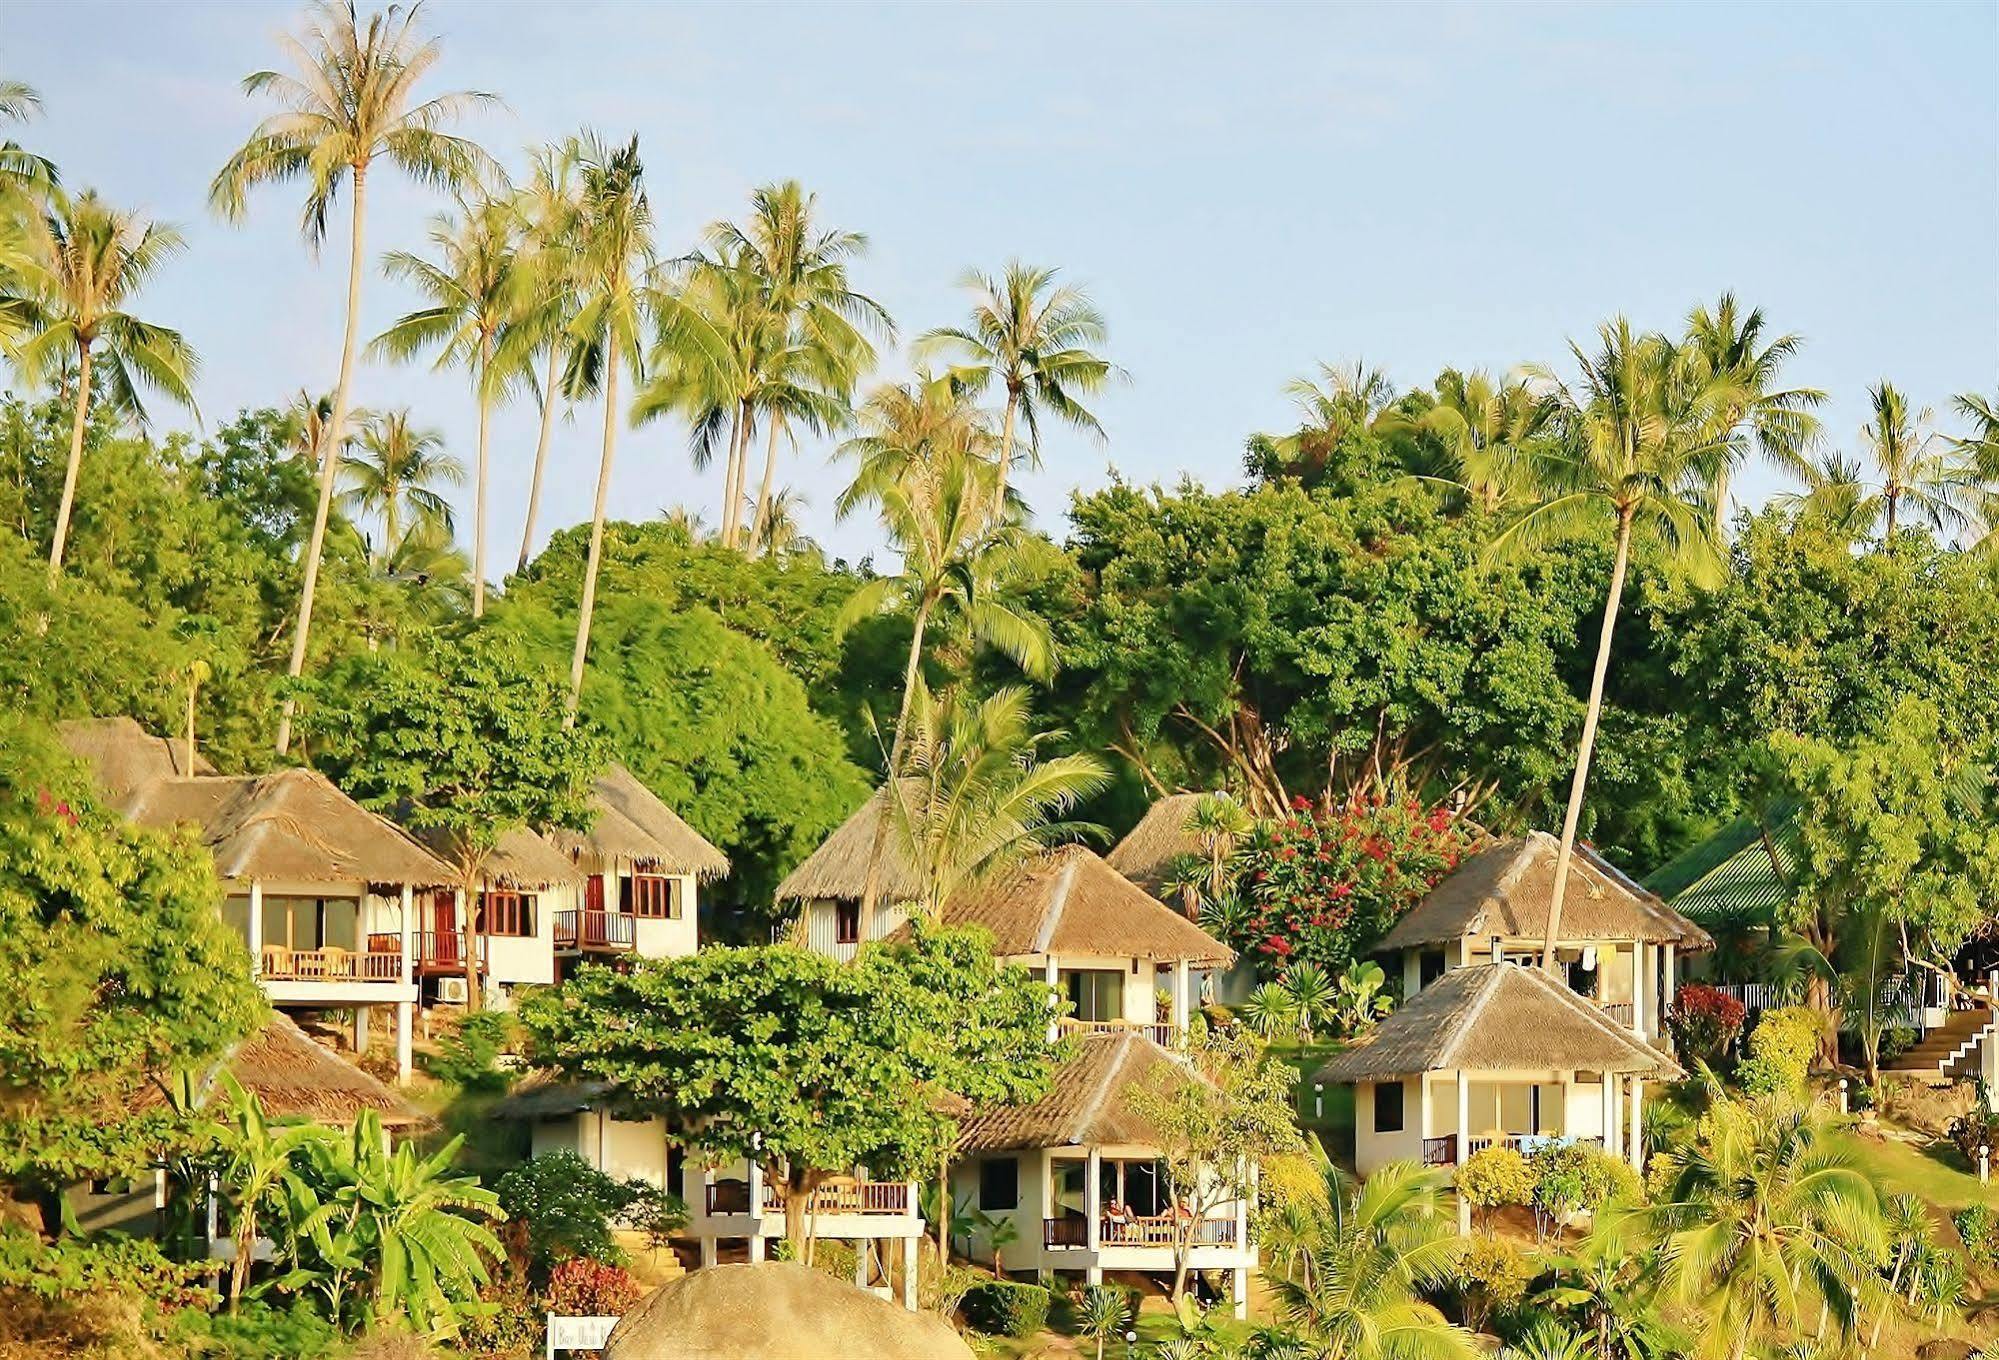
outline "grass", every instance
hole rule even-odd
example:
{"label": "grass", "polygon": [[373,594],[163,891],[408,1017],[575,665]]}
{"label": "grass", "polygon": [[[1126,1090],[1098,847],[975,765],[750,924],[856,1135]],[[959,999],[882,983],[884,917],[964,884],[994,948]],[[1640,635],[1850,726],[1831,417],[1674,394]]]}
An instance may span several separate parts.
{"label": "grass", "polygon": [[1910,1194],[1948,1211],[1982,1203],[1999,1209],[1999,1185],[1981,1185],[1975,1173],[1965,1169],[1954,1147],[1940,1139],[1924,1147],[1892,1135],[1880,1140],[1849,1133],[1839,1137],[1888,1194]]}

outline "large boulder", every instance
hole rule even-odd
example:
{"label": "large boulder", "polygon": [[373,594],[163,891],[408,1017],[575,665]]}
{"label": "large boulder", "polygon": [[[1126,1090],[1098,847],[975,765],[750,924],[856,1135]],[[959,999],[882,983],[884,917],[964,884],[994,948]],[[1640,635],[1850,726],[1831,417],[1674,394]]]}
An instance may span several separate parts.
{"label": "large boulder", "polygon": [[622,1318],[609,1340],[604,1360],[973,1360],[973,1353],[949,1325],[933,1314],[914,1313],[817,1270],[790,1263],[770,1262],[709,1267],[660,1288]]}

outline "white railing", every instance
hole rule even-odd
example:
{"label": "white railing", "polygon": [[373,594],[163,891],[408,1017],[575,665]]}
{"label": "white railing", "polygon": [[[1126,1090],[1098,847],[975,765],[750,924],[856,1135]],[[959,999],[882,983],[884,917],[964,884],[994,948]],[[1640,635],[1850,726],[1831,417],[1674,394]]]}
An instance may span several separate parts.
{"label": "white railing", "polygon": [[1172,1048],[1176,1041],[1176,1029],[1171,1023],[1118,1020],[1093,1021],[1064,1017],[1060,1025],[1065,1031],[1077,1033],[1118,1033],[1136,1031],[1163,1047]]}

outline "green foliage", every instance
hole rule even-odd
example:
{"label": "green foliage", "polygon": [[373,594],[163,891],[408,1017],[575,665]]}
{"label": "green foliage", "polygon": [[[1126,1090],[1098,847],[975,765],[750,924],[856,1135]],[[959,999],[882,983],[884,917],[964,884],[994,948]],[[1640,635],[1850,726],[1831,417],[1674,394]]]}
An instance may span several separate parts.
{"label": "green foliage", "polygon": [[686,1223],[686,1208],[677,1198],[638,1178],[620,1182],[593,1168],[575,1152],[566,1149],[530,1158],[499,1178],[493,1187],[501,1210],[507,1218],[506,1237],[520,1246],[532,1269],[539,1275],[556,1263],[572,1257],[586,1257],[617,1264],[624,1256],[615,1243],[611,1232],[617,1222],[633,1222],[634,1228],[662,1238]]}
{"label": "green foliage", "polygon": [[1051,1301],[1048,1290],[1038,1284],[993,1280],[975,1286],[964,1295],[962,1306],[967,1323],[984,1334],[1022,1339],[1033,1337],[1045,1328]]}
{"label": "green foliage", "polygon": [[466,1091],[489,1093],[504,1090],[508,1082],[508,1074],[498,1066],[497,1059],[507,1051],[514,1029],[512,1020],[502,1012],[484,1011],[466,1016],[439,1042],[436,1053],[426,1059],[426,1070],[436,1079]]}
{"label": "green foliage", "polygon": [[1986,1205],[1974,1205],[1958,1210],[1952,1217],[1952,1222],[1968,1254],[1981,1269],[1989,1269],[1999,1265],[1999,1212]]}
{"label": "green foliage", "polygon": [[1736,1082],[1750,1095],[1801,1094],[1812,1062],[1818,1051],[1819,1039],[1824,1027],[1823,1017],[1809,1007],[1786,1007],[1764,1012],[1748,1039],[1748,1057],[1736,1068]]}
{"label": "green foliage", "polygon": [[1533,1186],[1531,1201],[1539,1221],[1564,1228],[1581,1212],[1594,1212],[1612,1203],[1638,1203],[1644,1191],[1638,1173],[1620,1158],[1595,1145],[1583,1143],[1543,1143],[1526,1159]]}
{"label": "green foliage", "polygon": [[951,1092],[977,1104],[1030,1100],[1045,1090],[1056,1054],[1046,1042],[1048,989],[1022,968],[997,965],[982,934],[920,927],[909,942],[870,948],[851,966],[794,946],[708,949],[684,958],[639,961],[627,972],[585,967],[566,985],[529,996],[519,1011],[541,1060],[578,1079],[609,1082],[620,1105],[659,1113],[717,1159],[757,1156],[770,1165],[788,1161],[794,1190],[809,1176],[865,1163],[878,1173],[927,1175],[958,1132],[937,1098]]}
{"label": "green foliage", "polygon": [[1540,1270],[1513,1241],[1488,1235],[1470,1237],[1455,1267],[1452,1285],[1462,1304],[1466,1325],[1481,1333],[1494,1313],[1511,1310],[1525,1298],[1527,1288]]}
{"label": "green foliage", "polygon": [[260,1024],[267,1011],[250,973],[248,954],[215,910],[220,894],[207,853],[189,836],[140,830],[98,806],[79,770],[36,724],[0,712],[0,978],[0,1175],[0,1185],[38,1205],[46,1231],[54,1231],[55,1194],[72,1181],[127,1173],[199,1138],[207,1121],[170,1107],[134,1114],[130,1098],[153,1074],[202,1067]]}
{"label": "green foliage", "polygon": [[1120,1336],[1137,1314],[1138,1300],[1135,1294],[1122,1288],[1101,1285],[1087,1286],[1073,1310],[1078,1333],[1094,1340],[1099,1360],[1103,1353],[1106,1342]]}
{"label": "green foliage", "polygon": [[1999,1113],[1992,1110],[1986,1085],[1982,1079],[1976,1085],[1974,1097],[1970,1108],[1953,1119],[1947,1129],[1947,1137],[1971,1167],[1977,1169],[1978,1152],[1981,1147],[1992,1149],[1995,1158],[1999,1158]]}
{"label": "green foliage", "polygon": [[316,1360],[336,1354],[343,1344],[339,1333],[323,1315],[301,1300],[282,1310],[254,1300],[233,1310],[211,1314],[191,1309],[176,1315],[170,1338],[206,1360]]}
{"label": "green foliage", "polygon": [[43,1299],[75,1298],[100,1294],[130,1293],[160,1308],[175,1309],[211,1302],[214,1296],[201,1285],[208,1272],[204,1266],[171,1261],[151,1239],[108,1234],[92,1238],[64,1238],[48,1243],[15,1226],[0,1226],[0,1290],[22,1290]]}
{"label": "green foliage", "polygon": [[[778,881],[842,821],[867,793],[867,778],[845,757],[843,737],[834,723],[814,710],[807,684],[783,668],[771,645],[737,631],[706,606],[635,594],[602,599],[592,624],[592,647],[580,711],[618,760],[732,859],[728,889],[740,902],[768,904]],[[572,618],[527,608],[510,599],[495,619],[549,666],[567,657]]]}
{"label": "green foliage", "polygon": [[1456,1173],[1455,1184],[1458,1193],[1476,1207],[1485,1210],[1511,1205],[1525,1205],[1533,1202],[1536,1188],[1535,1172],[1530,1167],[1527,1158],[1517,1149],[1502,1143],[1495,1143],[1470,1155]]}

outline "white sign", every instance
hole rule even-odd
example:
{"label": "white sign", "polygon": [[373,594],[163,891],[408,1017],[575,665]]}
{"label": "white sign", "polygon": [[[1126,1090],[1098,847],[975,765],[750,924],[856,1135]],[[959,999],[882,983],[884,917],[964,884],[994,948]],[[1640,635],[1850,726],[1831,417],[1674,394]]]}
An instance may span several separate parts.
{"label": "white sign", "polygon": [[595,1351],[603,1349],[612,1331],[620,1319],[615,1316],[567,1316],[548,1314],[546,1318],[547,1330],[547,1360],[553,1360],[558,1351]]}

